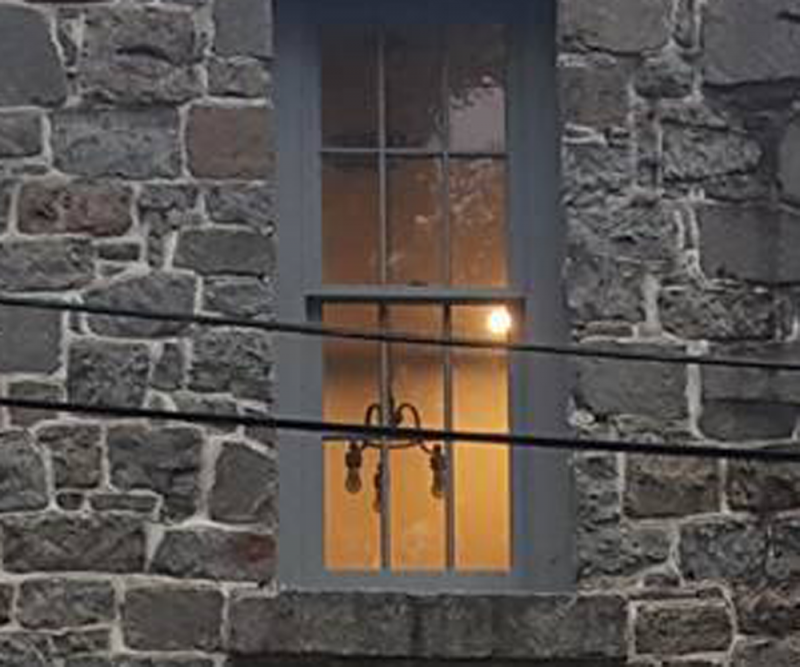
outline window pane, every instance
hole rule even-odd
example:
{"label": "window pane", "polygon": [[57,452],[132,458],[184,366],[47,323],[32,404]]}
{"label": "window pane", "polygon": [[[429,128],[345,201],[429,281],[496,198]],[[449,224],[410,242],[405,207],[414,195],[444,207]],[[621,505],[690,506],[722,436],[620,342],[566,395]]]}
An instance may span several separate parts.
{"label": "window pane", "polygon": [[[392,568],[398,570],[439,570],[445,568],[445,500],[432,494],[433,478],[429,456],[416,446],[391,453],[391,508]],[[392,392],[396,407],[407,403],[418,411],[422,426],[442,429],[444,422],[444,375],[443,354],[442,349],[415,345],[411,346],[392,346],[391,356]],[[391,330],[441,336],[442,326],[441,310],[437,307],[415,307],[400,306],[390,308]],[[405,411],[401,426],[414,426],[409,412]]]}
{"label": "window pane", "polygon": [[474,159],[458,158],[451,161],[450,170],[450,210],[452,230],[452,264],[453,284],[460,286],[482,286],[501,287],[507,285],[506,242],[506,185],[504,160],[495,159]]}
{"label": "window pane", "polygon": [[379,278],[379,185],[377,161],[372,157],[338,156],[325,156],[323,164],[323,216],[323,282],[330,284],[375,284]]}
{"label": "window pane", "polygon": [[417,147],[440,148],[443,123],[442,43],[440,30],[434,27],[414,26],[387,32],[386,43],[386,63],[387,145],[394,147]]}
{"label": "window pane", "polygon": [[378,142],[378,80],[377,65],[378,41],[374,30],[363,28],[338,28],[324,27],[322,31],[321,63],[322,69],[322,123],[323,145],[345,147],[375,147]]}
{"label": "window pane", "polygon": [[[376,498],[374,482],[379,456],[378,450],[363,450],[360,469],[348,479],[347,459],[350,442],[326,442],[324,458],[325,472],[324,515],[325,563],[327,568],[335,570],[372,570],[380,567],[380,515],[374,506]],[[376,343],[329,339],[324,342],[324,369],[323,412],[325,420],[362,423],[367,409],[380,393],[380,350]],[[377,308],[372,306],[328,305],[324,307],[323,320],[327,325],[370,330],[377,330]]]}
{"label": "window pane", "polygon": [[394,283],[422,285],[427,284],[442,284],[444,280],[442,256],[443,232],[443,218],[442,214],[443,188],[440,160],[430,159],[390,159],[388,169],[388,212],[390,236],[388,257],[390,281]]}
{"label": "window pane", "polygon": [[504,33],[502,26],[478,25],[451,26],[448,31],[449,71],[450,150],[454,152],[463,151],[502,151],[505,147],[505,67],[506,59]]}
{"label": "window pane", "polygon": [[[507,447],[489,444],[455,443],[454,450],[456,568],[462,570],[508,571],[511,564],[510,516],[510,455]],[[453,353],[454,411],[454,427],[458,430],[507,432],[509,427],[508,384],[508,363],[506,354],[493,351],[458,350]],[[509,313],[501,307],[455,307],[453,311],[453,328],[455,336],[504,340],[505,334],[493,333]]]}

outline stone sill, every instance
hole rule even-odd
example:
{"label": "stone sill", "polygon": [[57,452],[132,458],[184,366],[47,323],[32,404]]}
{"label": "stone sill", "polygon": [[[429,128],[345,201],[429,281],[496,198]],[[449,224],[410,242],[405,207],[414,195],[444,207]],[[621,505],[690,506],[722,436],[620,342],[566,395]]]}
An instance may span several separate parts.
{"label": "stone sill", "polygon": [[443,663],[453,667],[476,661],[486,661],[502,667],[523,662],[543,667],[611,667],[625,664],[627,649],[627,605],[624,597],[610,594],[592,595],[412,595],[392,593],[330,593],[286,592],[270,597],[247,594],[233,598],[230,613],[232,667],[265,667],[279,664],[300,667],[355,667],[380,658],[382,664],[400,667],[421,663],[432,665]]}

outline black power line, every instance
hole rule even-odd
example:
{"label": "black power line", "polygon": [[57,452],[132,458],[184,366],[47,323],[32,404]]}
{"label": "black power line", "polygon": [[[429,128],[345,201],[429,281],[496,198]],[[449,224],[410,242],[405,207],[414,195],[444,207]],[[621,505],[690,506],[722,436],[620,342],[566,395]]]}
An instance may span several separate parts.
{"label": "black power line", "polygon": [[38,410],[107,417],[163,420],[215,426],[228,426],[233,425],[320,434],[324,438],[354,440],[366,438],[465,442],[488,446],[495,445],[552,450],[638,454],[671,457],[769,462],[774,463],[800,463],[800,450],[776,449],[752,449],[741,447],[723,447],[705,444],[672,444],[580,439],[561,436],[540,436],[523,434],[448,430],[425,428],[400,428],[293,418],[246,415],[230,415],[191,411],[181,411],[74,403],[0,397],[0,406],[16,409]]}
{"label": "black power line", "polygon": [[250,320],[220,316],[214,316],[162,311],[152,312],[79,303],[74,303],[5,295],[0,294],[0,306],[29,308],[48,311],[66,312],[166,322],[178,322],[216,327],[232,327],[258,330],[271,333],[410,345],[416,345],[516,352],[569,357],[609,359],[630,362],[642,362],[773,371],[800,372],[800,362],[782,362],[750,357],[736,357],[724,355],[695,355],[683,353],[661,353],[623,350],[573,344],[561,345],[524,342],[501,342],[475,338],[426,336],[408,333],[375,332],[317,324]]}

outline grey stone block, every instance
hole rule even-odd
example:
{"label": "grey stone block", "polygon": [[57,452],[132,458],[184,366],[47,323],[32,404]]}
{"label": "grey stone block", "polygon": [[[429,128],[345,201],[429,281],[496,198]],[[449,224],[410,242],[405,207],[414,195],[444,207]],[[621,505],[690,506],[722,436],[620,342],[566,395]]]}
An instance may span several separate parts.
{"label": "grey stone block", "polygon": [[0,654],[5,666],[12,667],[51,667],[53,658],[52,645],[47,637],[40,634],[18,631],[0,634]]}
{"label": "grey stone block", "polygon": [[101,447],[102,431],[99,426],[88,424],[59,424],[44,427],[37,432],[37,441],[50,452],[52,462],[55,486],[59,488],[92,488],[100,483],[102,471],[102,451]]}
{"label": "grey stone block", "polygon": [[204,309],[236,317],[267,319],[273,317],[275,308],[275,295],[273,285],[259,278],[223,278],[209,278],[204,280],[203,301]]}
{"label": "grey stone block", "polygon": [[690,581],[714,580],[744,582],[757,580],[764,575],[767,552],[767,542],[764,528],[756,523],[724,517],[717,517],[681,525],[679,549],[679,564],[684,577]]}
{"label": "grey stone block", "polygon": [[800,586],[797,581],[780,581],[753,587],[742,587],[736,590],[734,599],[740,630],[744,635],[765,635],[779,638],[792,635],[800,630]]}
{"label": "grey stone block", "polygon": [[45,291],[77,288],[87,285],[94,277],[94,253],[90,243],[83,239],[39,239],[35,240],[8,240],[0,243],[0,290],[13,291]]}
{"label": "grey stone block", "polygon": [[209,91],[213,96],[252,99],[270,97],[272,80],[270,71],[263,62],[256,60],[229,60],[213,59],[208,64],[208,81]]}
{"label": "grey stone block", "polygon": [[784,582],[796,580],[800,574],[800,520],[794,516],[777,519],[772,525],[769,535],[769,551],[767,563],[767,572],[771,580],[775,582]]}
{"label": "grey stone block", "polygon": [[214,52],[226,56],[249,56],[263,59],[272,58],[272,26],[271,3],[266,3],[255,0],[214,0],[214,15],[215,33]]}
{"label": "grey stone block", "polygon": [[95,582],[58,579],[34,579],[25,581],[20,585],[18,604],[18,619],[22,626],[31,629],[55,629],[88,625],[113,621],[115,613],[114,590],[110,582]]}
{"label": "grey stone block", "polygon": [[732,643],[734,630],[730,613],[723,603],[686,603],[645,605],[638,610],[634,632],[636,651],[642,654],[675,655],[720,651],[727,651]]}
{"label": "grey stone block", "polygon": [[137,408],[143,405],[149,373],[150,362],[148,348],[143,345],[127,343],[111,343],[95,340],[79,340],[71,345],[68,357],[68,373],[67,386],[69,399],[73,402]]}
{"label": "grey stone block", "polygon": [[56,166],[66,173],[94,178],[113,177],[136,179],[176,177],[180,175],[179,119],[176,110],[158,108],[145,110],[96,110],[80,109],[54,114],[52,142]]}
{"label": "grey stone block", "polygon": [[728,502],[732,509],[755,513],[776,512],[800,507],[800,466],[793,464],[770,465],[761,463],[741,461],[732,461],[728,464],[727,487]]}
{"label": "grey stone block", "polygon": [[224,183],[210,186],[206,194],[206,206],[211,219],[219,223],[233,223],[246,224],[256,229],[268,230],[273,226],[276,216],[276,201],[274,188],[267,185],[248,185]]}
{"label": "grey stone block", "polygon": [[755,639],[738,641],[734,648],[731,663],[732,667],[792,667],[800,662],[800,641],[795,637],[777,639]]}
{"label": "grey stone block", "polygon": [[277,522],[277,499],[278,477],[276,461],[271,457],[261,453],[245,445],[237,443],[226,443],[216,463],[216,471],[214,483],[209,500],[209,513],[213,519],[224,523],[239,524],[258,523],[262,525],[274,526]]}
{"label": "grey stone block", "polygon": [[23,6],[5,5],[0,8],[0,106],[23,106],[32,105],[55,106],[60,104],[66,99],[66,78],[46,22],[39,12]]}
{"label": "grey stone block", "polygon": [[644,570],[666,563],[670,553],[670,539],[668,533],[662,529],[645,527],[641,528],[622,525],[606,524],[595,528],[579,532],[576,540],[579,577],[583,580],[610,577],[631,577],[641,574]]}
{"label": "grey stone block", "polygon": [[203,275],[223,274],[260,276],[272,274],[275,266],[275,251],[273,238],[256,232],[237,229],[191,229],[180,234],[174,262],[176,266],[191,269]]}
{"label": "grey stone block", "polygon": [[49,499],[43,458],[38,450],[34,448],[28,435],[21,431],[0,432],[0,513],[39,510],[46,508]]}
{"label": "grey stone block", "polygon": [[221,647],[223,595],[214,588],[165,586],[151,586],[128,590],[123,608],[122,627],[125,644],[132,649],[162,651],[196,650],[213,652]]}
{"label": "grey stone block", "polygon": [[0,159],[30,157],[41,153],[43,144],[41,120],[38,114],[23,112],[11,112],[7,113],[0,113]]}
{"label": "grey stone block", "polygon": [[559,68],[560,84],[560,101],[563,118],[566,122],[603,129],[614,126],[622,126],[626,124],[630,106],[627,89],[627,85],[631,68],[615,63],[594,65],[568,66]]}
{"label": "grey stone block", "polygon": [[[167,313],[192,314],[194,310],[196,286],[196,280],[193,276],[155,271],[144,275],[114,281],[105,286],[91,290],[87,294],[85,300],[87,304],[106,308],[151,313]],[[156,337],[173,336],[185,330],[189,325],[178,320],[164,321],[147,320],[134,318],[108,317],[98,315],[89,317],[89,326],[94,332],[104,336],[141,337]]]}
{"label": "grey stone block", "polygon": [[149,429],[142,425],[112,427],[108,432],[107,441],[112,483],[118,488],[128,490],[145,489],[154,491],[164,496],[164,511],[168,519],[179,519],[188,517],[196,511],[203,440],[200,430],[186,427],[166,427]]}
{"label": "grey stone block", "polygon": [[1,522],[4,544],[4,564],[7,571],[20,573],[81,571],[102,573],[141,572],[144,566],[145,552],[145,535],[142,521],[133,517],[113,514],[93,515],[62,515],[53,513],[26,517],[5,518]]}
{"label": "grey stone block", "polygon": [[747,172],[755,169],[762,157],[762,151],[758,143],[746,134],[728,129],[676,124],[670,122],[664,124],[663,171],[666,181],[687,182],[700,181],[728,174]]}
{"label": "grey stone block", "polygon": [[49,373],[55,371],[61,364],[61,351],[62,317],[58,312],[15,307],[0,307],[0,373]]}
{"label": "grey stone block", "polygon": [[[8,387],[8,395],[12,398],[44,401],[57,403],[64,400],[63,390],[60,384],[30,380],[24,380],[10,383]],[[42,421],[52,419],[57,416],[49,409],[40,409],[8,408],[11,424],[15,426],[31,427]],[[4,341],[0,332],[0,346]]]}
{"label": "grey stone block", "polygon": [[276,567],[276,544],[273,535],[250,532],[232,532],[209,528],[193,530],[170,530],[166,532],[155,553],[151,568],[154,573],[183,578],[228,581],[250,581],[265,584],[272,581]]}

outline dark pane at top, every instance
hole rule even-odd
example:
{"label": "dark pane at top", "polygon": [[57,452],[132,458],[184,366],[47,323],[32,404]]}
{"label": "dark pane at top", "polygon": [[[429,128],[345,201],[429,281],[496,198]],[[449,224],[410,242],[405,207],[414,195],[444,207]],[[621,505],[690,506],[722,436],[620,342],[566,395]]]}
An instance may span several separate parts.
{"label": "dark pane at top", "polygon": [[506,55],[505,32],[502,26],[482,25],[451,26],[448,30],[449,76],[450,150],[455,152],[464,151],[503,151],[505,147],[505,123]]}
{"label": "dark pane at top", "polygon": [[375,32],[366,28],[335,28],[325,27],[322,33],[321,65],[322,69],[322,133],[324,145],[351,147],[361,146],[374,147],[378,142],[378,83],[377,64],[378,42]]}
{"label": "dark pane at top", "polygon": [[387,32],[386,43],[387,143],[390,147],[414,147],[439,148],[442,143],[441,139],[443,123],[442,97],[443,49],[440,28],[413,26],[405,29],[397,29]]}

